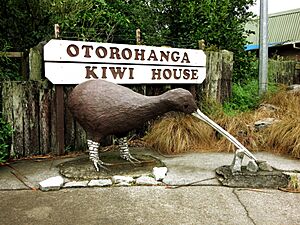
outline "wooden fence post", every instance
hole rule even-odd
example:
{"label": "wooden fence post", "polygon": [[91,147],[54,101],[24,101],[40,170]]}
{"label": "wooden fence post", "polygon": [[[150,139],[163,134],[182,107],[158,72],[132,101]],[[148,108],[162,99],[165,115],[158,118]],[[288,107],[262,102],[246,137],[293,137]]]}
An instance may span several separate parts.
{"label": "wooden fence post", "polygon": [[[57,143],[58,153],[60,155],[64,154],[64,147],[65,149],[64,142],[64,92],[63,85],[55,85],[55,94],[56,114],[56,139]],[[55,24],[54,27],[55,39],[59,38],[60,30],[60,28],[58,24]]]}
{"label": "wooden fence post", "polygon": [[[197,93],[199,88],[197,88],[197,85],[193,84],[191,84],[189,88],[189,89],[195,100],[197,99]],[[202,39],[203,40],[199,40],[198,43],[198,47],[200,50],[204,50],[205,46],[205,41]]]}
{"label": "wooden fence post", "polygon": [[231,83],[233,67],[233,53],[225,50],[223,50],[218,52],[214,52],[210,51],[206,52],[207,60],[206,64],[207,68],[206,74],[206,79],[204,83],[204,89],[205,97],[213,101],[220,102],[220,103],[227,99],[231,94]]}
{"label": "wooden fence post", "polygon": [[56,113],[56,137],[58,152],[59,156],[60,155],[64,154],[64,94],[63,85],[55,85],[55,95]]}
{"label": "wooden fence post", "polygon": [[30,49],[29,54],[29,80],[31,80],[38,81],[42,79],[43,57],[43,50],[42,52],[43,47],[43,43],[39,43],[38,45]]}

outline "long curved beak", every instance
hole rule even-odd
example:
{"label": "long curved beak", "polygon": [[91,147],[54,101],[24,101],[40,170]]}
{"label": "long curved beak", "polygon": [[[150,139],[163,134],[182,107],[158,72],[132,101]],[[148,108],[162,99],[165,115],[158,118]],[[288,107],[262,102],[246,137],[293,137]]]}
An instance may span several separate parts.
{"label": "long curved beak", "polygon": [[244,146],[235,138],[229,133],[216,123],[208,117],[198,109],[197,110],[197,111],[191,114],[194,116],[203,121],[212,127],[216,130],[226,138],[232,143],[239,149],[243,150],[246,155],[250,158],[256,161],[257,161],[256,157]]}

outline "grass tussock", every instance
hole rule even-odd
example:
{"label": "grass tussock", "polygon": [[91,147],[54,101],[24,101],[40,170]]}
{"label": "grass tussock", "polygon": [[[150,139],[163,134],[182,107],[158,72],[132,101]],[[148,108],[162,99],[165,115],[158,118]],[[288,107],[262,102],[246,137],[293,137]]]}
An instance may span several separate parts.
{"label": "grass tussock", "polygon": [[283,89],[274,95],[266,97],[265,101],[278,107],[279,109],[276,114],[276,118],[280,121],[276,123],[264,130],[263,134],[265,138],[265,142],[263,146],[266,151],[268,151],[291,156],[296,158],[300,158],[300,92],[288,92]]}
{"label": "grass tussock", "polygon": [[276,112],[277,117],[294,116],[295,114],[298,115],[300,114],[300,92],[288,92],[284,89],[282,87],[282,89],[274,94],[268,95],[264,99],[263,103],[271,104],[276,106],[280,109]]}
{"label": "grass tussock", "polygon": [[210,148],[214,138],[214,132],[212,128],[190,115],[186,115],[182,113],[173,113],[168,115],[167,115],[154,123],[148,133],[144,138],[147,144],[154,149],[164,154],[174,154],[183,153],[189,151],[194,151],[195,149],[204,151]]}
{"label": "grass tussock", "polygon": [[[254,111],[246,112],[233,116],[226,115],[219,110],[218,113],[210,115],[212,119],[231,134],[247,148],[251,151],[258,151],[262,150],[267,151],[290,155],[300,159],[300,92],[291,93],[283,89],[275,93],[265,96],[262,102],[264,106],[260,107]],[[181,114],[171,114],[155,122],[144,139],[149,146],[165,154],[174,154],[183,153],[189,151],[223,151],[230,152],[235,150],[235,146],[205,123],[192,116]],[[258,130],[254,127],[255,122],[267,118],[276,118],[277,122],[262,130]],[[264,107],[271,104],[274,108],[272,109]]]}
{"label": "grass tussock", "polygon": [[289,115],[265,130],[264,133],[266,142],[264,143],[265,150],[281,154],[290,155],[296,158],[300,158],[300,119],[299,115],[297,116]]}
{"label": "grass tussock", "polygon": [[[253,125],[255,118],[249,113],[243,113],[237,116],[233,117],[224,115],[222,118],[215,119],[215,122],[236,138],[237,140],[247,148],[253,151],[257,151],[259,146],[261,142],[261,137],[255,134],[255,129]],[[233,152],[237,148],[233,144],[220,134],[216,133],[217,137],[218,137],[211,150],[215,150],[224,152]]]}

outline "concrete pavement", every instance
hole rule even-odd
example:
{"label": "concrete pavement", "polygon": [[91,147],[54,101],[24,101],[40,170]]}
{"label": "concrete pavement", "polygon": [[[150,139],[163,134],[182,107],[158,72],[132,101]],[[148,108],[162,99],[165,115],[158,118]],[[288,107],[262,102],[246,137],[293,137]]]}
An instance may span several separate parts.
{"label": "concrete pavement", "polygon": [[[148,153],[160,158],[165,163],[169,170],[164,182],[169,184],[165,186],[98,187],[94,188],[65,188],[58,191],[45,192],[31,190],[27,187],[37,187],[38,182],[50,177],[58,175],[57,164],[70,159],[44,160],[37,162],[33,160],[29,160],[12,163],[11,167],[5,166],[0,167],[0,224],[8,225],[17,224],[129,224],[238,224],[279,224],[300,224],[300,194],[283,192],[279,190],[263,189],[252,189],[230,188],[221,186],[215,177],[214,171],[217,167],[230,164],[234,155],[226,153],[190,153],[178,157],[166,158],[153,152]],[[282,170],[300,172],[300,161],[264,152],[255,154],[259,160],[267,160],[272,166]],[[186,185],[195,182],[192,186],[184,186],[171,189],[169,185]],[[25,184],[21,182],[18,176],[22,177]]]}

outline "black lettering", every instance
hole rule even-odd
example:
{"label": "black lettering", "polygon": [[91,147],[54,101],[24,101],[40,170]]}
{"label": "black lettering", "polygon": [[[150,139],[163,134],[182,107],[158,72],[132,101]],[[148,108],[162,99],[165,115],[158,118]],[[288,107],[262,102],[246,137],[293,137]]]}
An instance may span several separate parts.
{"label": "black lettering", "polygon": [[180,79],[181,77],[182,69],[179,69],[179,74],[177,77],[177,73],[178,69],[173,69],[174,77],[176,80]]}
{"label": "black lettering", "polygon": [[152,59],[154,61],[158,61],[158,59],[157,58],[154,50],[151,50],[151,52],[147,60],[150,61]]}
{"label": "black lettering", "polygon": [[177,62],[179,60],[180,56],[179,57],[179,52],[175,51],[176,52],[172,52],[171,57],[172,61]]}
{"label": "black lettering", "polygon": [[184,63],[190,63],[188,56],[189,55],[185,52],[184,51],[184,55],[181,62],[182,63],[186,62]]}
{"label": "black lettering", "polygon": [[85,53],[84,57],[89,58],[91,58],[90,53],[90,49],[93,50],[93,46],[85,45],[82,46],[83,51],[85,48]]}
{"label": "black lettering", "polygon": [[[161,69],[152,69],[152,80],[161,80]],[[154,77],[157,76],[157,78]]]}
{"label": "black lettering", "polygon": [[[145,60],[144,56],[145,50],[143,49],[135,49],[135,60],[139,60],[144,61]],[[140,60],[139,58],[140,56]]]}
{"label": "black lettering", "polygon": [[199,79],[198,78],[197,74],[198,70],[194,69],[192,70],[190,71],[192,71],[192,75],[191,80],[195,79]]}
{"label": "black lettering", "polygon": [[122,72],[121,67],[109,67],[110,70],[115,80],[116,79],[117,79],[118,76],[120,79],[123,79],[124,74],[127,68],[128,67],[123,67],[123,71]]}
{"label": "black lettering", "polygon": [[110,48],[111,52],[110,59],[121,59],[119,52],[119,49],[116,47],[112,47]]}
{"label": "black lettering", "polygon": [[99,47],[95,50],[96,55],[100,58],[101,58],[101,59],[106,57],[107,55],[107,49],[101,46]]}
{"label": "black lettering", "polygon": [[132,51],[128,48],[126,48],[122,50],[121,54],[124,59],[129,60],[132,56]]}
{"label": "black lettering", "polygon": [[169,57],[170,51],[168,51],[165,53],[164,51],[160,51],[161,55],[161,57],[160,61],[164,61],[163,60],[164,57],[164,60],[168,62],[169,61]]}
{"label": "black lettering", "polygon": [[78,56],[79,52],[79,50],[78,46],[74,45],[76,44],[72,44],[68,46],[67,49],[67,53],[70,57],[74,57]]}
{"label": "black lettering", "polygon": [[107,79],[106,73],[107,69],[107,67],[101,67],[102,69],[102,79]]}
{"label": "black lettering", "polygon": [[92,67],[92,70],[90,66],[86,66],[85,69],[86,67],[86,77],[84,78],[89,79],[91,78],[91,75],[94,79],[98,79],[97,75],[95,74],[94,70],[98,68],[95,66]]}
{"label": "black lettering", "polygon": [[133,74],[134,68],[129,68],[129,79],[134,79]]}
{"label": "black lettering", "polygon": [[170,69],[165,69],[163,72],[163,77],[166,79],[170,79],[172,75],[172,73]]}
{"label": "black lettering", "polygon": [[183,78],[187,80],[189,79],[190,75],[190,70],[186,69],[185,69],[183,71]]}

